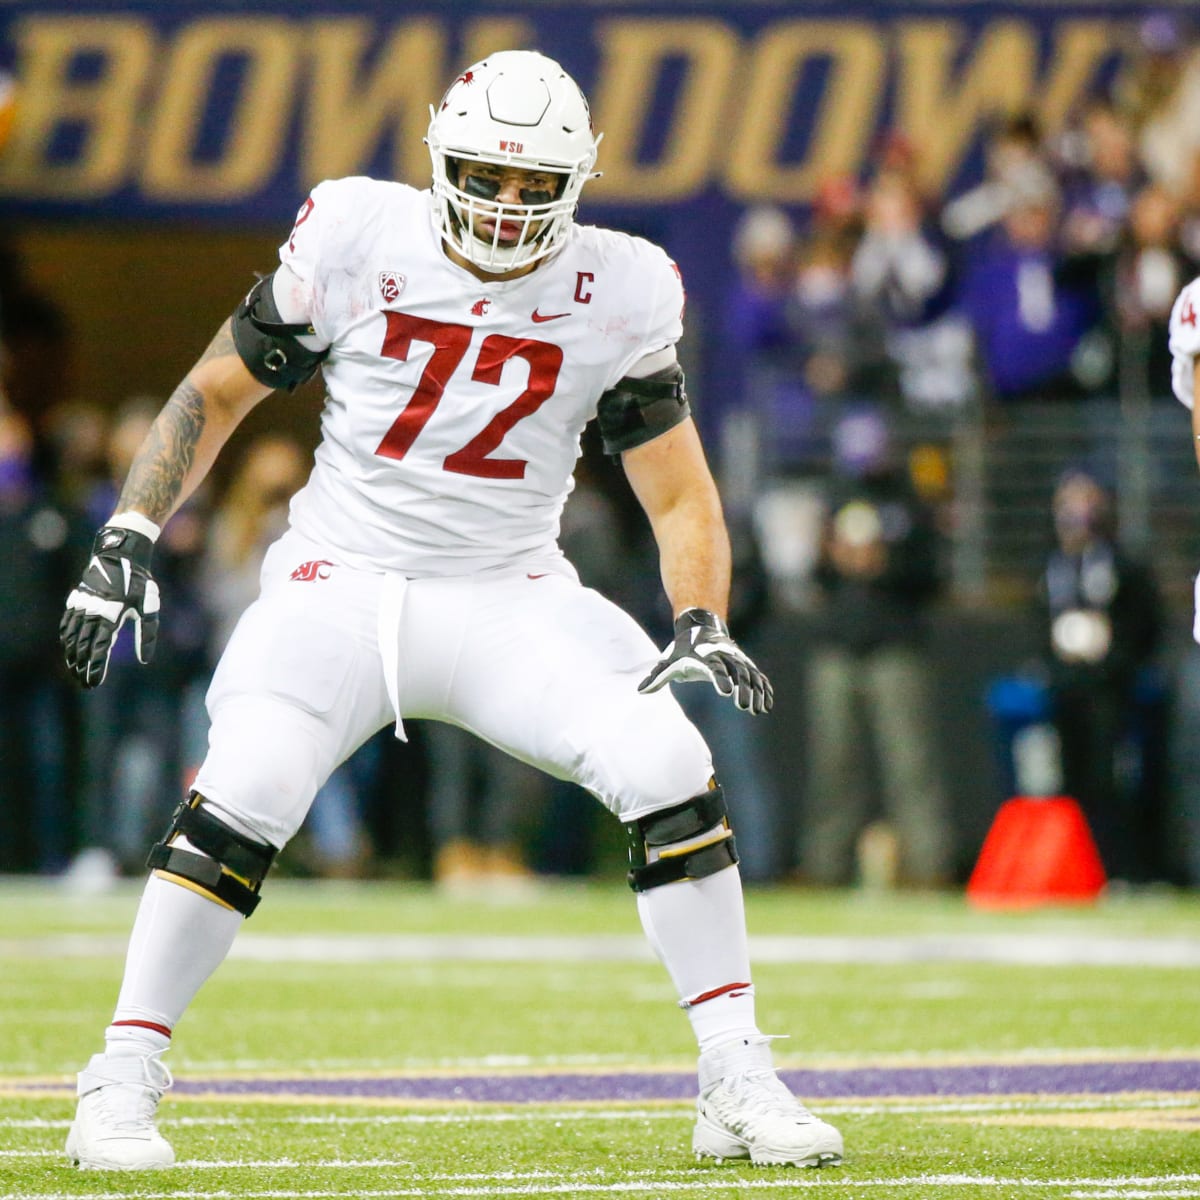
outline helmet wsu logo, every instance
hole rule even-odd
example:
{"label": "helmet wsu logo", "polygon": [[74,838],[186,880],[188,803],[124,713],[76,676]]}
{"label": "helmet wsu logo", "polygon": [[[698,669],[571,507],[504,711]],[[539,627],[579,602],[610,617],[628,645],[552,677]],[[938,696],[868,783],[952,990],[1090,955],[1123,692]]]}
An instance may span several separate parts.
{"label": "helmet wsu logo", "polygon": [[308,582],[330,578],[329,569],[333,566],[332,562],[325,560],[310,560],[299,565],[291,574],[289,578],[293,581]]}

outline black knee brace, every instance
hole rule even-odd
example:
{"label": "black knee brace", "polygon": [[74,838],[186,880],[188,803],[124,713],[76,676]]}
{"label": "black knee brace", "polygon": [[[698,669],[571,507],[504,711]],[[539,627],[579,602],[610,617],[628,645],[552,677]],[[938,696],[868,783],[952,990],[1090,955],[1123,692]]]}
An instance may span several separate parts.
{"label": "black knee brace", "polygon": [[[631,868],[627,877],[631,889],[640,892],[679,880],[703,878],[738,862],[735,843],[728,819],[722,789],[714,783],[709,790],[676,806],[653,813],[624,825],[628,837]],[[649,861],[649,851],[666,846],[654,861]],[[712,834],[704,840],[687,846],[689,841],[705,834]],[[680,849],[670,849],[678,843],[686,843]]]}
{"label": "black knee brace", "polygon": [[[173,814],[172,823],[162,841],[152,848],[146,864],[150,869],[169,873],[196,890],[203,892],[248,917],[259,904],[259,891],[276,853],[275,847],[251,840],[200,807],[204,797],[192,791]],[[171,844],[181,834],[201,853]]]}

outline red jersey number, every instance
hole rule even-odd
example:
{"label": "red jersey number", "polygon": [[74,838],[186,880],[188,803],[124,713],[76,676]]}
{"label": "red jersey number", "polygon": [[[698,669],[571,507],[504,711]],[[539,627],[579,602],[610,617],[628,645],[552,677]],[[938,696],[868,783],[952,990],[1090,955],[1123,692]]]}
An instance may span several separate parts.
{"label": "red jersey number", "polygon": [[[535,412],[553,394],[563,357],[561,348],[554,344],[493,334],[482,341],[472,374],[474,381],[499,386],[506,364],[513,358],[523,358],[529,367],[528,387],[510,404],[500,411],[466,444],[443,460],[444,471],[484,478],[523,479],[527,460],[489,457],[515,425]],[[431,345],[434,350],[409,401],[382,439],[375,453],[402,461],[439,404],[451,376],[467,354],[473,330],[468,326],[447,324],[388,310],[383,313],[388,323],[381,354],[399,361],[407,361],[413,340]]]}
{"label": "red jersey number", "polygon": [[298,213],[291,232],[288,243],[289,251],[295,252],[295,238],[300,226],[307,220],[314,208],[314,202],[310,195],[305,201]]}

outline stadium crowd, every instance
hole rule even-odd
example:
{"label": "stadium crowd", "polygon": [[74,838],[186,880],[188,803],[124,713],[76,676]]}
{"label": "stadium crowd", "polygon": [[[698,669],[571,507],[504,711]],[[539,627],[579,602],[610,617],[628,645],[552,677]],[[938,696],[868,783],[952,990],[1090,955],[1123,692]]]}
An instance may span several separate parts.
{"label": "stadium crowd", "polygon": [[[1167,323],[1176,294],[1200,269],[1200,54],[1173,14],[1144,21],[1138,62],[1111,91],[1093,97],[1064,128],[1047,136],[1034,113],[1012,114],[991,131],[983,177],[948,197],[928,194],[919,149],[900,130],[881,142],[866,179],[828,179],[808,210],[749,209],[733,234],[734,279],[719,305],[720,350],[695,391],[712,455],[726,451],[731,418],[749,411],[768,426],[772,467],[816,471],[825,485],[827,528],[812,567],[812,607],[835,613],[823,666],[807,682],[827,721],[853,689],[849,669],[883,645],[904,649],[886,668],[906,696],[916,688],[928,602],[937,596],[953,464],[890,460],[885,499],[864,484],[887,455],[891,430],[910,418],[951,424],[969,409],[1000,423],[1018,404],[1083,405],[1127,387],[1132,369],[1149,395],[1170,404]],[[306,448],[274,434],[248,444],[233,473],[203,490],[166,527],[155,562],[165,604],[161,639],[152,669],[137,669],[129,639],[118,644],[105,688],[80,695],[61,668],[56,629],[64,598],[160,401],[136,396],[112,414],[69,397],[55,372],[68,331],[52,300],[32,290],[12,257],[0,261],[0,335],[4,350],[0,420],[0,609],[22,617],[0,623],[0,730],[5,768],[0,778],[0,870],[60,873],[83,888],[141,871],[146,847],[161,830],[204,753],[206,680],[238,614],[254,595],[262,552],[282,527],[288,498],[306,476]],[[447,884],[525,885],[541,871],[587,872],[594,861],[585,799],[548,780],[508,777],[496,802],[496,763],[476,762],[469,742],[418,733],[409,747],[376,737],[325,785],[285,869],[352,876],[376,870],[430,871]],[[695,716],[719,755],[748,878],[778,879],[807,862],[806,878],[841,884],[854,877],[845,842],[861,830],[824,831],[809,847],[776,826],[780,807],[764,751],[728,705]],[[588,446],[564,520],[564,546],[584,579],[638,616],[660,642],[667,637],[647,529],[605,457]],[[896,814],[923,838],[919,870],[891,864],[884,874],[934,886],[953,882],[935,754],[898,783]],[[750,511],[729,506],[741,558],[731,625],[750,649],[774,602]],[[1200,736],[1194,702],[1176,707],[1181,756]],[[1176,760],[1175,792],[1187,823],[1200,805]],[[1065,578],[1048,545],[1046,599]],[[1200,844],[1178,881],[1200,885]],[[1135,677],[1125,670],[1113,705],[1129,704]],[[1095,694],[1080,695],[1072,674],[1074,713],[1093,711]],[[835,762],[817,786],[843,790]],[[903,510],[903,534],[893,536],[885,518]],[[911,746],[920,729],[895,730],[896,744]],[[1153,630],[1143,635],[1146,662],[1159,646]],[[712,698],[699,688],[682,700],[704,707]],[[915,526],[925,533],[917,551],[906,535]],[[1045,666],[1051,676],[1055,649],[1048,635]],[[864,429],[876,444],[847,441]],[[1150,563],[1138,575],[1153,593]]]}
{"label": "stadium crowd", "polygon": [[1200,265],[1200,154],[1187,172],[1176,155],[1166,171],[1152,150],[1162,113],[1153,105],[1166,86],[1159,73],[1200,75],[1200,50],[1165,52],[1147,56],[1142,72],[1114,91],[1094,96],[1063,130],[1047,136],[1032,112],[1017,113],[998,121],[986,143],[984,179],[954,196],[930,195],[923,184],[920,148],[898,131],[882,140],[867,180],[828,179],[802,222],[778,207],[748,210],[735,233],[734,258],[740,272],[721,321],[729,370],[713,394],[743,400],[754,393],[750,377],[766,363],[780,368],[774,427],[799,442],[811,431],[822,401],[872,397],[912,412],[954,414],[979,397],[996,410],[1020,401],[1076,402],[1114,393],[1122,348],[1137,340],[1151,391],[1169,397],[1168,319],[1174,298]]}

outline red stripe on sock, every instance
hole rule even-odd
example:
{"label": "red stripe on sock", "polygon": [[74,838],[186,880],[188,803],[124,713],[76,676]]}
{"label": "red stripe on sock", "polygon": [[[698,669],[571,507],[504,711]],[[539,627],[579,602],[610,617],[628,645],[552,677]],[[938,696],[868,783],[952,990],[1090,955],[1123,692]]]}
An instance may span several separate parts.
{"label": "red stripe on sock", "polygon": [[684,1002],[687,1007],[691,1007],[731,992],[737,989],[747,989],[751,987],[750,982],[734,982],[700,994]]}
{"label": "red stripe on sock", "polygon": [[172,1035],[172,1031],[170,1028],[160,1024],[148,1021],[133,1019],[128,1020],[115,1020],[110,1024],[113,1026],[134,1026],[148,1029],[161,1034],[169,1039]]}

